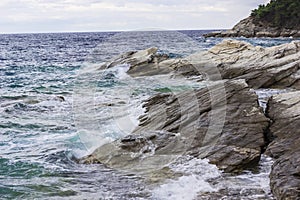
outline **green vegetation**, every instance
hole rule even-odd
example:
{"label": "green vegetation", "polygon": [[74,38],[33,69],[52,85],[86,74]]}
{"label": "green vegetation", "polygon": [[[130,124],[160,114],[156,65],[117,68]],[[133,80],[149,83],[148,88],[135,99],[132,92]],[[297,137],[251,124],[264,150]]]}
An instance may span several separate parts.
{"label": "green vegetation", "polygon": [[276,27],[294,29],[299,29],[300,27],[300,0],[272,0],[266,5],[259,5],[258,9],[252,10],[251,16],[253,16],[256,20],[268,23],[272,26]]}

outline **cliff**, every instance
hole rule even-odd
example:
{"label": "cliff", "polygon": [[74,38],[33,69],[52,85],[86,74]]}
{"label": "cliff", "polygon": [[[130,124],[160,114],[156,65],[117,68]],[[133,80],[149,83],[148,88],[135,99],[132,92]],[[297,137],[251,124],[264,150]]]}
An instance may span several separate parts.
{"label": "cliff", "polygon": [[213,32],[205,35],[205,37],[300,37],[300,1],[286,0],[285,1],[279,0],[272,0],[266,5],[260,5],[258,9],[253,10],[251,14],[248,18],[242,20],[238,23],[230,30],[223,31],[219,32]]}

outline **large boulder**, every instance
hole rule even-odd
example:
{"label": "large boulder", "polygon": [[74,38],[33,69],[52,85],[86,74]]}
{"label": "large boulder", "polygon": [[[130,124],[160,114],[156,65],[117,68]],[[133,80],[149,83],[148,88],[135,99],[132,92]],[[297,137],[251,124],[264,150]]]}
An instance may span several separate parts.
{"label": "large boulder", "polygon": [[260,159],[261,151],[265,144],[264,137],[264,133],[268,126],[269,122],[258,105],[256,93],[250,90],[247,84],[242,80],[226,81],[209,82],[202,88],[172,94],[172,93],[159,94],[152,97],[147,100],[144,105],[146,111],[145,115],[140,117],[140,125],[134,130],[132,134],[114,142],[100,147],[93,153],[89,156],[83,159],[83,162],[90,163],[102,163],[114,168],[131,169],[144,171],[157,169],[166,165],[182,155],[189,155],[201,158],[208,158],[212,164],[216,164],[219,168],[229,172],[237,171],[257,165]]}
{"label": "large boulder", "polygon": [[[224,41],[205,52],[201,52],[193,55],[187,58],[189,62],[194,67],[193,72],[198,75],[200,71],[211,75],[214,73],[207,71],[213,69],[217,69],[223,79],[245,79],[251,88],[283,88],[290,87],[300,89],[300,42],[295,41],[290,43],[272,47],[264,48],[260,47],[256,47],[246,42],[233,40],[224,40]],[[177,66],[177,72],[181,67],[181,66]],[[181,65],[184,69],[186,65]]]}
{"label": "large boulder", "polygon": [[167,74],[171,73],[177,76],[192,77],[197,76],[199,80],[219,80],[220,78],[227,79],[245,79],[249,86],[255,88],[283,88],[290,87],[300,89],[300,59],[300,42],[295,41],[290,43],[267,48],[257,47],[243,41],[231,40],[225,40],[207,51],[199,52],[183,58],[174,58],[170,59],[167,55],[157,53],[157,47],[135,52],[128,52],[119,56],[101,67],[101,69],[111,68],[111,67],[122,64],[127,64],[131,66],[127,72],[132,77],[157,75],[160,74]]}
{"label": "large boulder", "polygon": [[166,54],[158,54],[157,51],[158,50],[156,47],[152,47],[144,50],[127,52],[123,54],[122,54],[101,66],[100,69],[106,69],[111,68],[118,65],[126,64],[130,65],[130,69],[126,72],[133,77],[140,76],[148,76],[160,74],[165,74],[170,73],[171,69],[168,67],[160,67],[158,64],[163,61],[169,58]]}
{"label": "large boulder", "polygon": [[273,96],[270,100],[268,104],[267,114],[271,118],[273,122],[270,127],[270,139],[273,140],[268,147],[266,153],[273,157],[275,159],[270,176],[271,190],[277,199],[300,199],[300,128],[300,91],[285,93]]}

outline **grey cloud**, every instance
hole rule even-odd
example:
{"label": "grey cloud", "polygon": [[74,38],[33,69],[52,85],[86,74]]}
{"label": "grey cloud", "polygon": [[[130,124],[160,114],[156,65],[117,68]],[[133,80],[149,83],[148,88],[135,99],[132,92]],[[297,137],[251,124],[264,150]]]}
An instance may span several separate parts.
{"label": "grey cloud", "polygon": [[[30,30],[34,32],[52,31],[86,31],[123,30],[136,29],[148,27],[153,27],[169,29],[182,29],[231,28],[238,20],[249,15],[250,11],[255,8],[258,4],[266,3],[266,0],[239,1],[237,0],[217,0],[213,1],[201,0],[164,0],[160,1],[156,0],[89,0],[1,0],[0,5],[0,23],[2,32],[30,32]],[[108,6],[107,8],[100,6]]]}

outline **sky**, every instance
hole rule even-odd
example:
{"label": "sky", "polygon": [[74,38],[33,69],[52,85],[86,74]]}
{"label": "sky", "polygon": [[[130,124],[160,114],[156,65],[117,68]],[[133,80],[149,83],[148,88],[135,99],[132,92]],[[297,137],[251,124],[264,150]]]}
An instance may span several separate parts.
{"label": "sky", "polygon": [[231,28],[240,20],[250,15],[251,11],[256,8],[259,4],[266,4],[268,0],[190,0],[91,0],[0,0],[0,33],[26,33],[49,32],[77,32],[100,31],[115,31],[124,30],[124,31],[149,29],[180,30],[219,29],[226,29]]}

